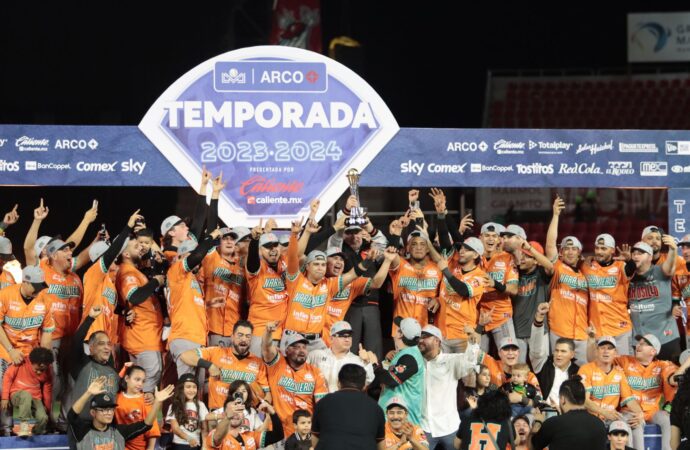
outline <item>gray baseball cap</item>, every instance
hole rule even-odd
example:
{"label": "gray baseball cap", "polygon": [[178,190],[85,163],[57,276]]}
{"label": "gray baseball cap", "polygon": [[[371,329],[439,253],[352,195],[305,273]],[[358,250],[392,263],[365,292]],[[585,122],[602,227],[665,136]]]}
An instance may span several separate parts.
{"label": "gray baseball cap", "polygon": [[516,235],[526,240],[527,238],[525,230],[520,226],[518,225],[512,224],[507,226],[505,230],[500,233],[502,237],[503,236],[506,235],[510,236],[512,235]]}
{"label": "gray baseball cap", "polygon": [[162,222],[161,227],[161,234],[164,236],[176,225],[182,222],[181,218],[175,215],[173,215],[168,217]]}
{"label": "gray baseball cap", "polygon": [[635,244],[634,245],[631,250],[631,251],[638,250],[649,254],[652,255],[654,254],[652,247],[648,244],[644,242],[640,241]]}
{"label": "gray baseball cap", "polygon": [[610,248],[616,248],[616,245],[615,240],[612,235],[605,233],[598,235],[595,240],[595,245],[603,245]]}
{"label": "gray baseball cap", "polygon": [[352,328],[349,322],[345,321],[338,321],[333,324],[330,329],[330,335],[333,336],[338,334],[339,333],[344,332],[348,332],[352,333]]}
{"label": "gray baseball cap", "polygon": [[329,247],[326,252],[326,257],[338,256],[342,257],[344,259],[345,257],[343,252],[341,248],[337,247]]}
{"label": "gray baseball cap", "polygon": [[312,262],[320,260],[325,261],[327,260],[327,255],[323,251],[317,250],[312,250],[307,256],[306,264],[307,263],[308,264]]}
{"label": "gray baseball cap", "polygon": [[[94,262],[100,258],[111,246],[104,241],[98,241],[90,247],[88,252],[91,262]],[[129,242],[129,238],[126,238],[121,249],[118,251],[118,256],[125,250]]]}
{"label": "gray baseball cap", "polygon": [[394,319],[395,326],[398,326],[402,333],[405,338],[411,340],[418,338],[421,336],[422,329],[419,323],[416,319],[412,318],[403,318],[399,316]]}
{"label": "gray baseball cap", "polygon": [[561,242],[561,248],[565,247],[570,246],[577,248],[581,251],[582,251],[583,247],[581,243],[577,237],[573,236],[565,236]]}
{"label": "gray baseball cap", "polygon": [[239,226],[237,227],[233,227],[232,230],[236,235],[236,241],[238,242],[245,238],[246,238],[251,235],[251,231],[246,227]]}
{"label": "gray baseball cap", "polygon": [[259,245],[262,246],[275,243],[275,244],[279,244],[279,241],[276,235],[272,233],[264,233],[266,234],[262,234],[259,240]]}
{"label": "gray baseball cap", "polygon": [[40,255],[47,244],[51,241],[52,237],[48,236],[41,236],[41,237],[37,239],[34,245],[34,249],[36,258],[40,258]]}
{"label": "gray baseball cap", "polygon": [[237,238],[237,234],[235,231],[228,227],[224,227],[219,229],[219,235],[222,239],[226,236],[230,236],[234,239],[236,240]]}
{"label": "gray baseball cap", "polygon": [[11,241],[7,238],[3,236],[0,236],[0,255],[4,255],[4,259],[14,259],[13,254]]}
{"label": "gray baseball cap", "polygon": [[296,333],[298,334],[290,334],[285,337],[285,348],[298,343],[303,343],[308,344],[309,342],[303,335]]}
{"label": "gray baseball cap", "polygon": [[492,222],[488,222],[488,223],[483,224],[480,230],[480,234],[484,234],[486,232],[494,232],[498,234],[499,234],[505,231],[505,227],[503,225],[496,223]]}
{"label": "gray baseball cap", "polygon": [[612,421],[609,427],[608,432],[610,434],[617,431],[622,431],[626,433],[630,436],[632,434],[630,426],[624,421],[620,420]]}
{"label": "gray baseball cap", "polygon": [[74,248],[75,244],[72,242],[66,242],[60,239],[55,239],[50,241],[46,247],[46,251],[48,256],[53,256],[57,252],[67,247]]}
{"label": "gray baseball cap", "polygon": [[47,287],[45,280],[45,275],[43,270],[38,266],[26,266],[22,271],[22,281],[29,283],[33,286],[34,290],[34,294],[36,294]]}
{"label": "gray baseball cap", "polygon": [[470,237],[465,239],[463,243],[464,247],[475,252],[480,256],[484,254],[485,249],[483,244],[480,239],[474,237]]}
{"label": "gray baseball cap", "polygon": [[284,246],[286,246],[289,244],[290,236],[287,234],[283,234],[279,236],[279,243]]}

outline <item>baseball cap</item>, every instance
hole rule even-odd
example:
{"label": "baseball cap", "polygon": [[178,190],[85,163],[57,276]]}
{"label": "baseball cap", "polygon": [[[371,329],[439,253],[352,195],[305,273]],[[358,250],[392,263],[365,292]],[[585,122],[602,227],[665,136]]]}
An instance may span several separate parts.
{"label": "baseball cap", "polygon": [[94,396],[91,401],[91,408],[113,407],[117,406],[115,399],[110,393],[102,393]]}
{"label": "baseball cap", "polygon": [[648,226],[644,228],[642,232],[641,239],[645,239],[644,238],[647,234],[654,233],[658,233],[662,234],[662,229],[659,227],[652,225],[653,226]]}
{"label": "baseball cap", "polygon": [[394,406],[398,406],[404,408],[402,409],[408,410],[408,408],[407,404],[403,398],[398,396],[393,396],[395,397],[390,398],[386,404],[386,411]]}
{"label": "baseball cap", "polygon": [[194,374],[192,373],[185,373],[179,377],[177,383],[178,385],[182,384],[186,382],[192,382],[198,385],[198,381]]}
{"label": "baseball cap", "polygon": [[184,241],[178,246],[177,252],[178,256],[192,251],[198,246],[198,244],[195,240],[191,239],[188,239]]}
{"label": "baseball cap", "polygon": [[34,249],[36,258],[39,258],[41,253],[45,247],[50,241],[53,238],[49,236],[41,236],[41,237],[37,239],[34,245]]}
{"label": "baseball cap", "polygon": [[625,432],[629,435],[632,435],[631,430],[628,424],[624,421],[620,420],[618,420],[611,422],[609,426],[608,433],[610,434],[617,431],[621,431]]}
{"label": "baseball cap", "polygon": [[422,329],[419,323],[416,319],[412,318],[404,318],[397,316],[394,320],[395,325],[399,327],[404,337],[409,340],[413,340],[420,337]]}
{"label": "baseball cap", "polygon": [[161,234],[164,236],[176,225],[182,222],[181,218],[175,215],[173,215],[168,217],[162,222],[161,227]]}
{"label": "baseball cap", "polygon": [[527,239],[526,233],[524,229],[518,225],[512,224],[506,227],[504,231],[500,232],[501,236],[507,235],[509,236],[516,235],[523,238],[523,239]]}
{"label": "baseball cap", "polygon": [[500,234],[505,231],[505,227],[503,225],[496,223],[492,222],[488,222],[488,223],[483,224],[480,230],[480,234],[484,234],[486,232],[494,232]]}
{"label": "baseball cap", "polygon": [[327,254],[322,251],[318,250],[312,250],[307,256],[306,264],[307,263],[308,264],[312,262],[321,260],[322,261],[326,261],[327,257],[326,255]]}
{"label": "baseball cap", "polygon": [[33,284],[38,284],[45,283],[45,275],[43,270],[38,266],[25,266],[22,271],[22,281],[27,282]]}
{"label": "baseball cap", "polygon": [[75,244],[72,242],[65,242],[60,239],[54,239],[48,243],[46,247],[47,255],[50,256],[54,255],[57,252],[67,247],[74,248]]}
{"label": "baseball cap", "polygon": [[290,237],[288,234],[284,234],[279,237],[279,241],[280,245],[287,246],[289,243]]}
{"label": "baseball cap", "polygon": [[236,241],[238,242],[247,237],[251,235],[251,231],[246,227],[239,226],[237,227],[233,227],[232,230],[235,234],[237,237],[236,236]]}
{"label": "baseball cap", "polygon": [[475,237],[469,237],[463,241],[463,246],[472,251],[476,252],[479,256],[483,255],[485,250],[482,241]]}
{"label": "baseball cap", "polygon": [[424,232],[420,230],[414,230],[408,235],[407,240],[408,244],[414,237],[420,237],[426,239],[428,239],[428,235]]}
{"label": "baseball cap", "polygon": [[499,350],[508,347],[512,347],[519,348],[519,346],[514,338],[513,338],[509,336],[508,337],[504,337],[500,342]]}
{"label": "baseball cap", "polygon": [[561,247],[573,246],[582,251],[583,247],[579,239],[573,236],[566,236],[561,242]]}
{"label": "baseball cap", "polygon": [[[616,246],[615,239],[610,234],[604,233],[597,236],[594,242],[595,245],[603,245],[607,247],[614,248],[615,250]],[[601,243],[598,241],[602,240],[603,242]]]}
{"label": "baseball cap", "polygon": [[637,250],[653,255],[653,251],[652,247],[648,244],[644,242],[640,241],[635,244],[634,245],[631,250],[632,251]]}
{"label": "baseball cap", "polygon": [[686,234],[686,235],[682,237],[679,241],[677,245],[682,246],[690,246],[690,234]]}
{"label": "baseball cap", "polygon": [[290,334],[285,336],[285,348],[298,343],[303,343],[308,344],[309,341],[301,334]]}
{"label": "baseball cap", "polygon": [[[103,241],[98,241],[91,246],[88,253],[90,258],[91,262],[95,262],[99,258],[109,249],[110,245]],[[122,253],[126,248],[130,238],[126,238],[121,249],[119,250],[118,255]]]}
{"label": "baseball cap", "polygon": [[430,335],[436,337],[441,340],[443,340],[443,336],[441,330],[433,325],[426,325],[426,326],[422,328],[421,334],[422,336],[425,334]]}
{"label": "baseball cap", "polygon": [[229,235],[230,236],[234,239],[236,240],[237,238],[237,233],[230,228],[228,227],[224,227],[219,229],[220,237],[223,238]]}
{"label": "baseball cap", "polygon": [[597,346],[600,346],[606,343],[608,343],[616,347],[616,343],[615,339],[611,336],[601,336],[597,341]]}
{"label": "baseball cap", "polygon": [[259,240],[259,245],[262,246],[269,244],[276,243],[278,245],[279,241],[276,235],[272,233],[265,233],[267,234],[262,234]]}
{"label": "baseball cap", "polygon": [[11,242],[8,238],[1,236],[0,237],[0,255],[4,255],[4,259],[14,259]]}
{"label": "baseball cap", "polygon": [[652,334],[646,334],[644,335],[636,335],[635,338],[637,341],[642,340],[644,340],[656,350],[657,354],[660,352],[661,348],[661,344],[658,338]]}
{"label": "baseball cap", "polygon": [[343,332],[347,332],[352,333],[352,328],[348,321],[339,321],[334,323],[331,327],[330,331],[330,335],[333,336]]}
{"label": "baseball cap", "polygon": [[342,257],[344,260],[345,256],[340,247],[329,247],[326,252],[326,257],[338,256]]}
{"label": "baseball cap", "polygon": [[[544,255],[544,250],[542,246],[539,242],[535,241],[529,241],[530,247],[531,245],[532,250],[542,255]],[[527,255],[532,257],[534,256],[533,252],[525,249],[521,249],[523,253]]]}

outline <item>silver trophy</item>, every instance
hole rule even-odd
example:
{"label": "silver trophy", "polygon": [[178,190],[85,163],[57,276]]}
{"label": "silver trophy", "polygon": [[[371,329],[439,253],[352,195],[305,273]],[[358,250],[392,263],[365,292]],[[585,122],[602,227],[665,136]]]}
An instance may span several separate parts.
{"label": "silver trophy", "polygon": [[348,226],[355,225],[362,227],[367,221],[365,216],[366,214],[366,208],[361,207],[359,195],[358,186],[360,175],[356,169],[352,168],[347,173],[346,177],[347,177],[350,188],[351,195],[356,197],[358,206],[350,209],[350,216],[347,222]]}

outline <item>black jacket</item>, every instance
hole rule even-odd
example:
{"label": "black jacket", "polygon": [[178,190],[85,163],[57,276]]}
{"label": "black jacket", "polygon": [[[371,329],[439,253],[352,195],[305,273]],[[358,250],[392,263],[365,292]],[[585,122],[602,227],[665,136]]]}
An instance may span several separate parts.
{"label": "black jacket", "polygon": [[[544,398],[547,399],[552,388],[555,376],[555,367],[553,363],[553,357],[549,356],[547,360],[544,364],[541,371],[536,374]],[[579,367],[573,360],[567,370],[569,377],[576,375],[578,373]]]}

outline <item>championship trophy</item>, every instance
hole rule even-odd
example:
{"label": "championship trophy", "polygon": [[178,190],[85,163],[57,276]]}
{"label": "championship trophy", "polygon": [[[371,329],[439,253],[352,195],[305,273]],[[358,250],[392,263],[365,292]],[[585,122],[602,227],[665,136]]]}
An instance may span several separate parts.
{"label": "championship trophy", "polygon": [[349,184],[351,195],[356,197],[358,206],[354,207],[350,209],[350,216],[346,222],[347,226],[357,226],[362,227],[366,224],[367,220],[365,216],[366,214],[366,209],[361,206],[358,189],[358,185],[360,177],[359,172],[353,168],[348,171],[346,176]]}

